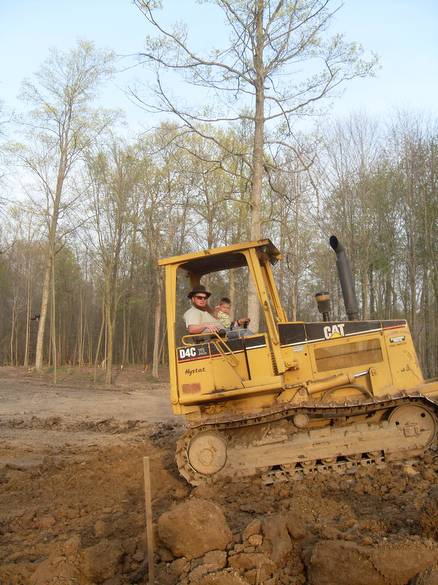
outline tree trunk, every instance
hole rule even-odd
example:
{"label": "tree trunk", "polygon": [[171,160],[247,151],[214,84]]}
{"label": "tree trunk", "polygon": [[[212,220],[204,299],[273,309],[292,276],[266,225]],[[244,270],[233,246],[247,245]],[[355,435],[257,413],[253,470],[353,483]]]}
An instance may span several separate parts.
{"label": "tree trunk", "polygon": [[365,266],[363,266],[360,272],[361,274],[361,287],[362,309],[362,319],[366,320],[370,318],[369,302],[368,279],[368,272]]}
{"label": "tree trunk", "polygon": [[374,272],[374,268],[371,262],[368,268],[368,279],[370,295],[369,301],[370,311],[370,319],[376,319],[375,298],[375,291]]}
{"label": "tree trunk", "polygon": [[[96,382],[97,376],[97,370],[100,351],[101,346],[102,342],[102,338],[104,333],[105,321],[105,316],[104,301],[102,307],[101,325],[99,333],[98,341],[95,355],[94,368],[94,382]],[[90,343],[90,347],[91,349],[91,345]]]}
{"label": "tree trunk", "polygon": [[112,385],[112,372],[113,350],[113,336],[114,330],[112,314],[113,310],[112,303],[112,296],[110,291],[107,291],[107,297],[105,309],[105,316],[107,337],[105,358],[105,385]]}
{"label": "tree trunk", "polygon": [[229,297],[231,301],[232,305],[232,307],[235,307],[236,290],[235,273],[233,269],[229,269]]}
{"label": "tree trunk", "polygon": [[14,296],[13,301],[11,321],[10,347],[10,365],[16,365],[14,358],[14,349],[16,332],[17,318],[16,314],[17,304],[17,300],[16,291],[14,291]]}
{"label": "tree trunk", "polygon": [[26,317],[25,343],[24,359],[23,364],[26,369],[29,367],[29,355],[30,333],[30,298],[31,280],[30,275],[31,265],[30,260],[28,261],[27,280]]}
{"label": "tree trunk", "polygon": [[83,296],[83,292],[82,287],[80,291],[79,304],[80,302],[79,311],[78,338],[77,339],[78,354],[77,358],[78,364],[81,368],[84,364],[84,341],[85,337],[84,332],[84,317]]}
{"label": "tree trunk", "polygon": [[[255,121],[253,147],[252,168],[251,213],[251,223],[250,236],[251,240],[259,240],[261,237],[261,201],[264,158],[263,154],[264,140],[264,89],[265,77],[263,59],[263,53],[264,37],[263,24],[264,0],[257,0],[256,29],[256,45],[254,57],[254,64],[257,78],[255,84],[256,97],[255,112]],[[259,328],[259,303],[254,283],[250,279],[248,290],[248,315],[251,319],[251,328],[256,332]]]}
{"label": "tree trunk", "polygon": [[159,355],[160,339],[161,323],[162,301],[161,279],[159,271],[157,269],[156,284],[156,299],[155,310],[154,333],[153,359],[152,362],[152,375],[155,379],[159,377],[158,369],[159,363]]}
{"label": "tree trunk", "polygon": [[51,293],[52,300],[51,307],[51,332],[52,342],[53,364],[53,383],[56,384],[57,382],[57,354],[56,331],[56,315],[55,282],[54,257],[53,255],[51,265],[52,263],[52,267],[51,284],[52,282]]}
{"label": "tree trunk", "polygon": [[43,367],[44,351],[44,339],[47,314],[50,291],[51,269],[51,264],[52,258],[49,251],[46,263],[43,285],[40,311],[40,315],[38,323],[38,330],[36,346],[35,369],[41,371]]}

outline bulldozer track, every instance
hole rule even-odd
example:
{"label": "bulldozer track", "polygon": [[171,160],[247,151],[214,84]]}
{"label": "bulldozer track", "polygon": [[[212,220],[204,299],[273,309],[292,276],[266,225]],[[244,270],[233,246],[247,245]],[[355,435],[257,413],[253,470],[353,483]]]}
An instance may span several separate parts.
{"label": "bulldozer track", "polygon": [[[310,421],[324,421],[336,438],[341,436],[340,432],[361,430],[367,423],[357,424],[355,420],[380,414],[388,419],[394,411],[402,412],[399,407],[417,407],[422,417],[427,416],[433,429],[431,442],[416,451],[414,457],[419,455],[430,447],[430,443],[436,440],[436,431],[438,424],[438,405],[436,401],[419,393],[401,393],[377,399],[324,404],[314,403],[287,404],[242,417],[232,417],[211,419],[206,422],[192,424],[186,432],[177,442],[176,459],[180,473],[192,486],[225,478],[236,478],[251,475],[243,462],[230,467],[226,467],[227,456],[226,435],[233,436],[241,429],[256,429],[261,426],[274,432],[283,421],[290,423],[299,415],[304,415]],[[277,482],[301,479],[310,475],[324,473],[352,473],[359,468],[371,466],[383,466],[387,460],[385,440],[379,444],[379,436],[375,434],[374,448],[358,453],[344,453],[326,458],[315,456],[315,458],[297,463],[257,467],[256,474],[261,476],[264,483],[269,484]],[[203,468],[203,456],[194,440],[201,436],[214,454],[214,461],[207,460]],[[236,445],[230,453],[240,451],[245,459],[245,445]],[[371,424],[367,428],[383,433],[384,431],[376,424]],[[191,462],[190,454],[197,460],[198,470],[194,468]],[[407,448],[402,445],[399,452],[407,453]],[[365,437],[370,434],[365,428]],[[269,448],[266,440],[263,446]],[[297,434],[303,432],[297,428]],[[249,445],[250,450],[255,448]]]}

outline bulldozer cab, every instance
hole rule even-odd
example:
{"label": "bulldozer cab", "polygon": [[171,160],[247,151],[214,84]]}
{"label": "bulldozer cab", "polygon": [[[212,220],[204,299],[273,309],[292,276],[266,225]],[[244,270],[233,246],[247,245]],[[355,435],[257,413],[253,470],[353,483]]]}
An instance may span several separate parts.
{"label": "bulldozer cab", "polygon": [[[171,382],[171,399],[175,412],[186,412],[192,405],[217,401],[221,397],[237,397],[249,391],[260,392],[280,386],[279,374],[285,369],[280,349],[278,323],[287,320],[275,284],[271,268],[280,258],[280,253],[269,239],[233,245],[161,260],[159,264],[165,268],[167,327]],[[188,309],[187,294],[190,289],[200,284],[213,273],[228,271],[235,269],[245,269],[257,292],[262,314],[262,330],[248,336],[231,339],[215,334],[189,335],[184,327],[183,314]]]}

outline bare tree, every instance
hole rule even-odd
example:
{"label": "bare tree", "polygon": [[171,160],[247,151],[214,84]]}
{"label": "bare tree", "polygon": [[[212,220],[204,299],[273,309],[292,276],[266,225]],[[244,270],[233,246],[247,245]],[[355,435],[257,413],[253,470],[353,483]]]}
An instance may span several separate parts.
{"label": "bare tree", "polygon": [[35,82],[24,81],[22,98],[34,107],[28,118],[23,124],[28,134],[28,144],[16,147],[16,153],[20,161],[36,181],[45,198],[44,212],[47,229],[47,257],[44,275],[36,353],[36,368],[41,369],[43,365],[43,345],[50,292],[55,290],[51,283],[54,271],[53,266],[59,240],[58,228],[60,222],[73,201],[66,198],[67,182],[75,165],[84,152],[108,124],[110,117],[91,108],[90,105],[99,84],[111,71],[112,54],[97,51],[91,43],[81,41],[77,47],[67,52],[52,50],[51,55],[35,76]]}
{"label": "bare tree", "polygon": [[89,158],[87,168],[90,179],[92,224],[90,238],[90,246],[95,242],[97,263],[100,269],[102,280],[102,330],[105,334],[105,383],[111,384],[117,309],[122,295],[121,286],[121,274],[126,257],[128,240],[132,233],[130,226],[137,212],[139,192],[136,188],[139,176],[139,165],[133,149],[113,144],[106,150],[102,146],[95,156]]}
{"label": "bare tree", "polygon": [[[265,159],[264,148],[270,139],[267,131],[281,123],[292,134],[294,117],[310,112],[317,102],[329,96],[346,81],[371,74],[376,62],[375,57],[368,61],[361,60],[361,47],[355,43],[347,43],[340,34],[326,40],[325,34],[340,5],[330,0],[249,0],[238,2],[231,0],[211,0],[224,14],[230,40],[227,47],[213,50],[210,55],[199,54],[191,47],[186,29],[180,25],[170,30],[160,23],[156,9],[158,3],[147,0],[135,0],[135,3],[158,34],[156,38],[148,37],[145,51],[141,53],[143,63],[155,65],[157,78],[155,111],[174,113],[189,129],[203,133],[204,137],[212,139],[199,129],[199,124],[208,122],[221,124],[247,120],[253,127],[253,143],[248,163],[251,172],[250,235],[252,239],[260,239],[262,229],[261,206]],[[203,103],[200,110],[185,108],[174,100],[163,82],[160,73],[162,69],[183,73],[186,81],[197,87],[203,88],[218,95],[215,105],[209,112]],[[249,308],[254,327],[258,327],[258,306],[255,292],[251,291]],[[302,74],[303,63],[307,63],[307,72]],[[217,19],[211,19],[212,25],[217,27]]]}

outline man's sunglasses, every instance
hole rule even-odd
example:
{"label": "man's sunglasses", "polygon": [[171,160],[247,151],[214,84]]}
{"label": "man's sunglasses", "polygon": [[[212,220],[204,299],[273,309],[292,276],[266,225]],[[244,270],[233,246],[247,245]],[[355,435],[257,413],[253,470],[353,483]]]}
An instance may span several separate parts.
{"label": "man's sunglasses", "polygon": [[207,296],[195,295],[194,295],[196,299],[201,300],[207,300],[208,298]]}

